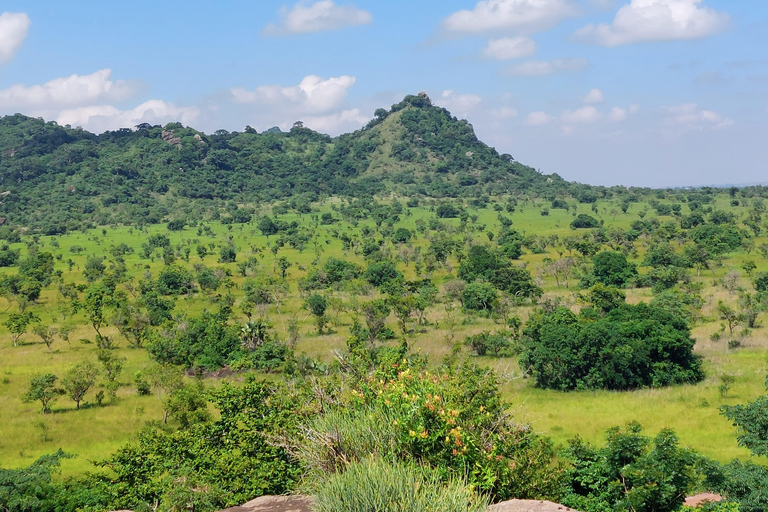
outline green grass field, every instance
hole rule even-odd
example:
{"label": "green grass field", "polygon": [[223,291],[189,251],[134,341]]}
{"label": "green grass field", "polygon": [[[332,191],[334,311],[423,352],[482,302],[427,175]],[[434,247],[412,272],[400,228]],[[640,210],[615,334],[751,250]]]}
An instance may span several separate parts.
{"label": "green grass field", "polygon": [[[720,461],[748,457],[748,451],[737,447],[733,428],[718,412],[719,405],[747,402],[764,392],[768,347],[765,328],[753,329],[740,349],[728,349],[728,337],[712,342],[709,336],[720,328],[715,309],[719,299],[735,304],[736,297],[717,282],[733,270],[740,272],[739,284],[746,289],[751,286],[740,266],[752,260],[760,271],[768,270],[768,263],[758,253],[730,253],[720,267],[694,278],[704,283],[702,320],[693,327],[698,351],[705,359],[708,378],[698,385],[627,392],[581,392],[565,393],[536,389],[520,372],[515,358],[478,358],[478,363],[494,367],[507,378],[504,390],[516,417],[563,444],[577,434],[590,441],[600,442],[607,427],[635,420],[643,424],[649,436],[666,426],[676,430],[682,443]],[[13,348],[9,330],[0,327],[0,467],[19,467],[59,448],[79,456],[64,462],[63,475],[79,474],[92,469],[91,461],[102,459],[127,442],[148,420],[162,420],[162,405],[156,396],[138,396],[133,385],[134,374],[151,363],[147,351],[131,349],[112,326],[105,331],[119,342],[118,355],[127,358],[116,403],[94,404],[98,385],[87,394],[85,409],[76,412],[74,402],[61,396],[51,414],[41,415],[39,403],[24,403],[21,399],[33,374],[49,372],[62,376],[70,365],[96,357],[95,333],[81,312],[69,344],[57,339],[51,351],[31,333],[24,334],[21,345]],[[218,264],[218,249],[230,240],[238,247],[238,263],[252,256],[259,258],[261,272],[272,275],[276,258],[268,248],[275,240],[261,235],[254,222],[245,225],[208,222],[213,235],[199,234],[196,226],[170,233],[164,225],[150,226],[144,231],[128,227],[109,227],[55,237],[39,237],[39,250],[53,252],[64,283],[85,283],[82,271],[89,255],[108,255],[109,248],[124,243],[135,250],[124,258],[134,287],[147,271],[156,276],[163,266],[162,256],[151,261],[140,256],[141,245],[152,234],[168,234],[173,245],[192,248],[189,262],[178,260],[184,267],[201,262],[210,267],[228,268],[237,287],[246,279],[238,274],[236,264]],[[330,255],[366,265],[360,251],[345,251],[333,232],[346,232],[362,240],[361,227],[375,228],[373,221],[363,221],[357,226],[342,221],[315,229],[316,237],[301,252],[287,246],[277,252],[292,263],[287,277],[289,292],[279,305],[258,309],[281,338],[286,340],[290,317],[296,316],[301,334],[295,350],[325,362],[333,360],[333,350],[343,347],[353,320],[350,311],[332,311],[331,333],[318,336],[296,284],[315,261],[324,262]],[[451,310],[443,299],[427,311],[428,326],[410,335],[413,346],[436,362],[451,351],[451,340],[462,340],[468,335],[501,327],[492,320],[479,316],[466,317],[458,308]],[[521,202],[514,213],[502,213],[514,221],[513,227],[525,234],[571,236],[577,233],[568,227],[576,212],[553,208],[546,217],[539,212],[548,203],[540,199]],[[546,257],[556,258],[567,252],[561,244],[540,255],[528,252],[521,259],[549,296],[561,296],[567,303],[576,304],[577,280],[572,279],[569,288],[560,287],[540,270]],[[648,206],[644,203],[633,204],[625,215],[612,203],[598,203],[596,215],[588,204],[578,204],[578,212],[602,217],[606,228],[627,228]],[[499,232],[498,212],[490,208],[479,210],[468,207],[468,212],[478,217],[468,231],[454,236],[487,244],[487,231]],[[54,283],[32,309],[45,325],[59,325],[58,297]],[[216,309],[210,297],[201,293],[177,299],[176,311],[194,316],[205,308]],[[414,208],[396,224],[415,231],[419,223],[435,217],[428,207]],[[421,277],[431,277],[438,286],[453,278],[459,263],[452,257],[446,266],[431,273],[422,270]],[[332,292],[343,301],[372,299],[377,293],[364,287],[355,291]],[[719,393],[720,375],[733,375],[737,378],[726,398]],[[744,207],[731,207],[725,193],[717,199],[716,208],[741,214]],[[627,290],[629,302],[651,299],[650,290]],[[313,215],[281,214],[282,220],[297,220],[304,226],[314,222]],[[17,306],[0,298],[0,325]],[[415,263],[399,263],[399,267],[409,279],[418,277]],[[213,244],[208,256],[200,260],[193,247]],[[426,250],[429,243],[421,233],[412,245]],[[330,212],[335,200],[317,206],[319,213]],[[521,307],[512,312],[526,320],[530,308]],[[459,226],[459,219],[442,220],[446,226]],[[642,241],[637,241],[638,259],[644,254]],[[27,254],[26,242],[12,245]],[[238,300],[243,294],[236,288],[231,291]],[[403,248],[389,247],[393,257]],[[388,324],[399,333],[393,316]],[[755,239],[757,247],[768,239]],[[239,320],[246,319],[235,307]],[[660,216],[660,222],[674,219]]]}

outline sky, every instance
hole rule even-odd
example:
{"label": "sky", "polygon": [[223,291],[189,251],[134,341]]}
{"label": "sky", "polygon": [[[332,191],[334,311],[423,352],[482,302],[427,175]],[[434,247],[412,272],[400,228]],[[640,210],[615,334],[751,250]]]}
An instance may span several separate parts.
{"label": "sky", "polygon": [[768,0],[335,0],[222,0],[217,2],[136,0],[128,2],[38,0],[34,1],[0,1],[0,115],[21,113],[96,132],[147,123],[160,124],[177,121],[202,131],[289,128],[296,121],[333,136],[363,127],[377,108],[388,108],[408,94],[426,92],[434,103],[471,122],[480,140],[543,172],[588,184],[664,187],[768,183]]}

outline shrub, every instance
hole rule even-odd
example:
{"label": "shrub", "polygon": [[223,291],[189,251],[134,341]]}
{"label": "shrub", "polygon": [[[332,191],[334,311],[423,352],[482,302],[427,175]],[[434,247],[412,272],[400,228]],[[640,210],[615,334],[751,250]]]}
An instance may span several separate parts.
{"label": "shrub", "polygon": [[343,510],[347,512],[400,512],[405,510],[415,512],[484,512],[489,502],[486,497],[475,496],[470,487],[457,479],[444,483],[435,472],[424,468],[398,463],[388,463],[379,459],[370,459],[362,462],[352,464],[342,473],[334,476],[320,483],[315,491],[314,510],[318,512],[337,512]]}
{"label": "shrub", "polygon": [[572,229],[591,228],[600,228],[600,222],[592,216],[585,214],[580,214],[571,222],[570,226]]}
{"label": "shrub", "polygon": [[499,333],[493,334],[487,331],[473,336],[468,336],[465,341],[465,345],[469,346],[478,356],[483,356],[491,352],[497,357],[509,349],[512,345],[511,341],[506,337]]}
{"label": "shrub", "polygon": [[461,295],[461,302],[465,310],[484,311],[488,311],[493,310],[498,300],[498,292],[492,285],[482,282],[474,282],[466,285]]}
{"label": "shrub", "polygon": [[578,438],[571,440],[565,455],[573,461],[573,468],[568,473],[570,491],[563,504],[587,512],[594,512],[610,510],[645,512],[668,512],[679,510],[687,494],[693,490],[698,481],[695,465],[699,462],[699,457],[691,450],[678,447],[678,439],[672,430],[664,429],[653,440],[641,435],[642,430],[639,424],[631,423],[624,429],[615,427],[608,430],[606,447],[596,449]]}
{"label": "shrub", "polygon": [[593,256],[593,274],[596,281],[607,286],[613,286],[621,288],[625,287],[637,274],[636,266],[628,262],[626,256],[620,253],[612,251],[603,251]]}
{"label": "shrub", "polygon": [[399,272],[394,264],[388,261],[382,261],[384,262],[372,263],[362,276],[373,286],[380,286],[394,279],[402,278],[402,274]]}
{"label": "shrub", "polygon": [[566,308],[558,307],[550,311],[540,311],[529,320],[524,331],[524,350],[520,365],[532,371],[537,386],[562,390],[587,389],[614,389],[621,390],[698,382],[704,378],[700,356],[693,354],[694,341],[685,320],[659,308],[642,303],[634,306],[623,304],[596,318],[592,308],[583,309],[580,318]]}

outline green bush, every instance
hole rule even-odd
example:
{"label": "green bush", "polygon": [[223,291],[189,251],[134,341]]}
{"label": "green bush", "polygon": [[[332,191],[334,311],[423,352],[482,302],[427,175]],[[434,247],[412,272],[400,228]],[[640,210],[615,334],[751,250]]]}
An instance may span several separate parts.
{"label": "green bush", "polygon": [[469,486],[458,480],[454,480],[444,483],[436,473],[422,467],[411,466],[400,463],[391,464],[379,459],[368,459],[362,462],[352,464],[342,473],[334,476],[321,483],[315,491],[314,511],[319,512],[403,512],[484,512],[488,504],[487,498],[475,495]]}
{"label": "green bush", "polygon": [[493,310],[498,300],[498,292],[492,285],[482,282],[476,282],[467,284],[462,293],[461,297],[462,305],[465,310],[476,311],[488,311]]}
{"label": "green bush", "polygon": [[532,372],[538,387],[562,390],[589,389],[612,389],[621,390],[698,382],[704,378],[700,356],[693,353],[694,340],[684,319],[656,307],[643,304],[614,306],[602,316],[593,308],[585,308],[579,317],[564,307],[558,307],[551,311],[540,311],[529,320],[524,331],[524,350],[520,365]]}
{"label": "green bush", "polygon": [[586,214],[580,214],[571,222],[570,226],[572,229],[591,228],[599,228],[601,224],[598,220],[591,216]]}
{"label": "green bush", "polygon": [[607,511],[634,512],[670,512],[679,509],[688,493],[692,491],[698,482],[696,466],[700,458],[692,450],[679,447],[676,435],[669,429],[662,430],[653,440],[641,435],[642,430],[639,424],[631,423],[624,429],[617,427],[609,429],[605,448],[595,448],[578,438],[571,440],[565,455],[572,460],[573,468],[568,472],[569,493],[563,503],[584,512],[603,512]]}

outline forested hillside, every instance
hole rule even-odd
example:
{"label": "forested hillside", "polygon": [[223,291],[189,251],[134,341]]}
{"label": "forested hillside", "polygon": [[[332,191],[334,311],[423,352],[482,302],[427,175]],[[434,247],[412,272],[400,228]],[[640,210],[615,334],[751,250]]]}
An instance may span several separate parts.
{"label": "forested hillside", "polygon": [[385,192],[410,196],[451,197],[558,190],[569,185],[556,175],[547,177],[478,141],[470,124],[451,116],[447,110],[434,106],[424,94],[407,97],[388,111],[380,109],[364,129],[335,138],[312,131],[298,121],[288,133],[275,129],[260,133],[247,126],[243,132],[218,131],[208,135],[175,122],[164,127],[145,124],[98,135],[19,114],[0,118],[0,179],[2,183],[0,214],[9,226],[26,227],[49,235],[86,226],[116,223],[156,223],[180,216],[215,219],[227,203],[242,205],[291,198],[294,207],[327,196],[369,196]]}

